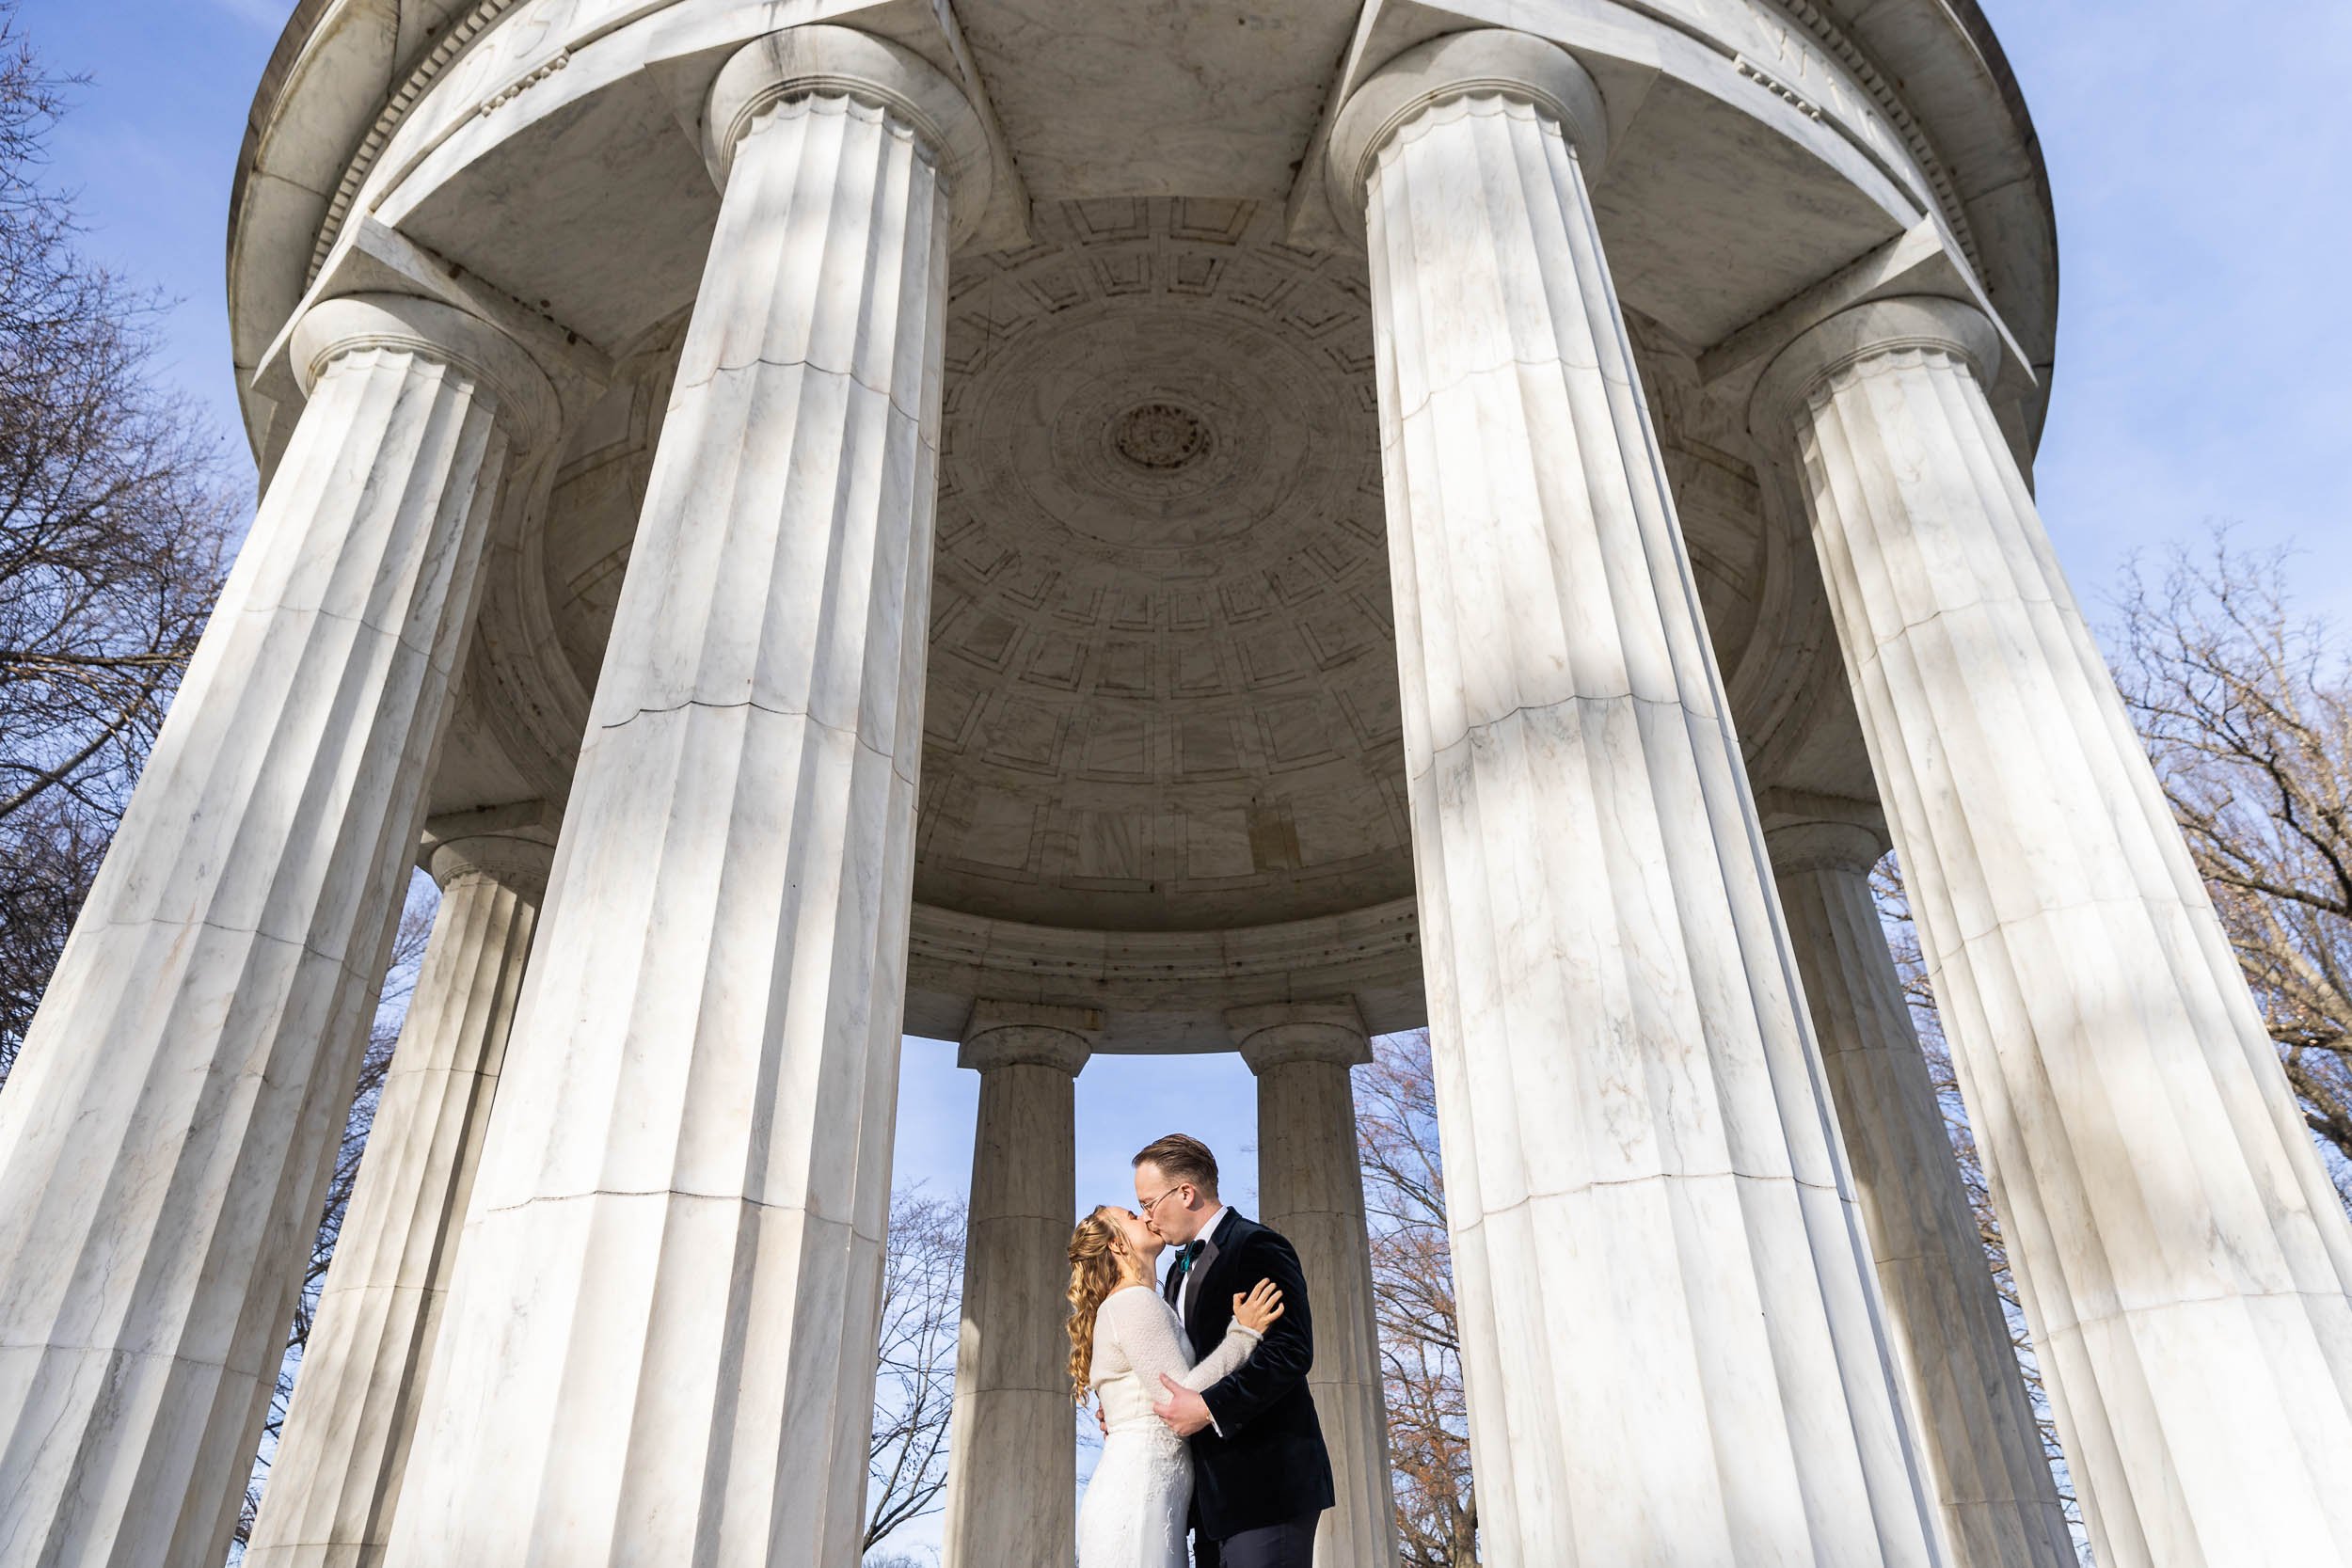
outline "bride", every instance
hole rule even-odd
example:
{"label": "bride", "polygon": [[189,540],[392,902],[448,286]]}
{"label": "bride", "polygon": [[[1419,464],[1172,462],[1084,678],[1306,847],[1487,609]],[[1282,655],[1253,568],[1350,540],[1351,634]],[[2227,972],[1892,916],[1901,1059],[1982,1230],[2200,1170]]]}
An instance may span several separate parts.
{"label": "bride", "polygon": [[1077,1519],[1077,1568],[1183,1568],[1193,1477],[1188,1447],[1152,1411],[1164,1372],[1195,1390],[1205,1389],[1242,1365],[1282,1308],[1279,1291],[1267,1280],[1234,1300],[1233,1324],[1222,1342],[1196,1366],[1179,1318],[1154,1287],[1156,1259],[1167,1243],[1126,1209],[1104,1205],[1077,1225],[1069,1246],[1071,1373],[1076,1402],[1083,1404],[1090,1388],[1100,1396],[1105,1437],[1100,1460],[1085,1493]]}

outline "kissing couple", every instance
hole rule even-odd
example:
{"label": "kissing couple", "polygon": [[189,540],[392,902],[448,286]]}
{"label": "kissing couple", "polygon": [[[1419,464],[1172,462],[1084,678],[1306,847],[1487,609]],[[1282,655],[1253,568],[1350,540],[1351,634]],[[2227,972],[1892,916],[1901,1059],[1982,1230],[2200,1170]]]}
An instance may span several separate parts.
{"label": "kissing couple", "polygon": [[[1216,1157],[1196,1138],[1170,1133],[1133,1157],[1136,1209],[1104,1204],[1077,1225],[1069,1246],[1070,1369],[1076,1402],[1096,1395],[1104,1445],[1077,1515],[1077,1568],[1184,1568],[1186,1529],[1194,1535],[1194,1568],[1311,1568],[1319,1516],[1335,1502],[1332,1472],[1307,1380],[1312,1362],[1311,1315],[1298,1257],[1284,1238],[1219,1203]],[[1161,1284],[1157,1262],[1171,1244],[1180,1250]]]}

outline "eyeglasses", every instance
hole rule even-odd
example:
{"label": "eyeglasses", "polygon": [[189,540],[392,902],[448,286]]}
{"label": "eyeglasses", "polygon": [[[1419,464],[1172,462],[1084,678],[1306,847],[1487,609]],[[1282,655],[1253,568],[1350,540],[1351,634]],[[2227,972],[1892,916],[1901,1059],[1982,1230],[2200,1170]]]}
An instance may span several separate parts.
{"label": "eyeglasses", "polygon": [[1160,1201],[1189,1185],[1189,1183],[1180,1183],[1168,1189],[1164,1189],[1162,1193],[1143,1203],[1140,1212],[1141,1215],[1148,1218]]}

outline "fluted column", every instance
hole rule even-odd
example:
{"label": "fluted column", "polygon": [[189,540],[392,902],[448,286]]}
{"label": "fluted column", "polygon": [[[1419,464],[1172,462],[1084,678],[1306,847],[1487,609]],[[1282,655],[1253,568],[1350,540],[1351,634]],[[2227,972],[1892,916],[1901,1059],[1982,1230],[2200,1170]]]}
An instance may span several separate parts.
{"label": "fluted column", "polygon": [[1947,1032],[2086,1518],[2105,1566],[2352,1562],[2352,1228],[2316,1158],[2255,1008],[1982,389],[2000,342],[1983,315],[1953,301],[1904,298],[1859,307],[1811,330],[1776,359],[1758,391],[1755,418],[1798,467],[1835,617]]}
{"label": "fluted column", "polygon": [[1337,1498],[1316,1536],[1316,1568],[1392,1568],[1397,1560],[1396,1525],[1364,1199],[1350,1069],[1373,1059],[1367,1032],[1353,1001],[1284,1004],[1232,1009],[1224,1018],[1236,1047],[1258,1079],[1259,1195],[1265,1223],[1291,1241],[1299,1254],[1312,1309],[1314,1357],[1309,1382],[1332,1463]]}
{"label": "fluted column", "polygon": [[997,1563],[1066,1563],[1075,1552],[1075,1441],[1063,1296],[1068,1275],[1067,1250],[1075,1211],[1074,1081],[1089,1055],[1102,1021],[1092,1009],[981,1001],[966,1027],[958,1064],[981,1074],[950,1435],[944,1559],[946,1568],[991,1568]]}
{"label": "fluted column", "polygon": [[2075,1554],[1976,1223],[1871,893],[1869,875],[1884,847],[1876,831],[1850,822],[1814,821],[1772,829],[1768,846],[1876,1266],[1891,1344],[1906,1390],[1931,1497],[1940,1506],[1955,1568],[2074,1568]]}
{"label": "fluted column", "polygon": [[937,460],[946,254],[985,197],[984,144],[976,114],[954,87],[909,52],[846,29],[807,26],[748,45],[721,71],[705,119],[723,200],[566,814],[537,955],[527,978],[389,1557],[404,1568],[853,1562],[861,1538],[909,917]]}
{"label": "fluted column", "polygon": [[443,895],[404,1025],[389,1069],[245,1559],[247,1568],[370,1568],[383,1559],[457,1250],[458,1231],[473,1180],[552,855],[551,833],[437,836],[428,830],[427,865]]}
{"label": "fluted column", "polygon": [[225,1555],[366,1037],[417,837],[423,786],[475,598],[478,567],[502,478],[551,422],[552,391],[519,348],[477,319],[423,300],[365,295],[315,306],[297,327],[295,363],[309,400],[0,1101],[0,1560],[44,1564],[216,1565]]}
{"label": "fluted column", "polygon": [[1584,180],[1605,125],[1597,89],[1565,52],[1522,34],[1478,30],[1420,45],[1372,77],[1342,110],[1331,141],[1339,201],[1368,215],[1384,462],[1418,887],[1483,1544],[1495,1568],[1587,1564],[1928,1563],[1934,1559],[1817,1054],[1799,1006],[1761,839]]}

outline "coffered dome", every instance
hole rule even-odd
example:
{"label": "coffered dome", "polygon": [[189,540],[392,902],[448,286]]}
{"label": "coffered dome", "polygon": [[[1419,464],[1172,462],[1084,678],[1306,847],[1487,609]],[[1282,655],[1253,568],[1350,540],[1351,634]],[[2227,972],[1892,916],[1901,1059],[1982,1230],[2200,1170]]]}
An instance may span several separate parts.
{"label": "coffered dome", "polygon": [[1036,245],[960,266],[952,305],[916,896],[925,903],[1039,924],[1112,929],[1200,929],[1339,912],[1411,892],[1365,281],[1360,261],[1281,245],[1279,212],[1248,202],[1139,198],[1063,203],[1040,211]]}

